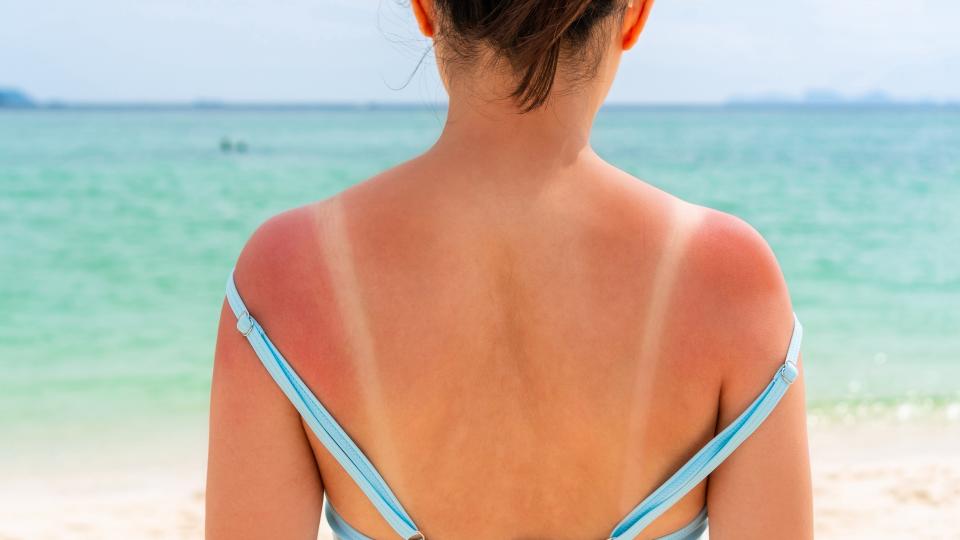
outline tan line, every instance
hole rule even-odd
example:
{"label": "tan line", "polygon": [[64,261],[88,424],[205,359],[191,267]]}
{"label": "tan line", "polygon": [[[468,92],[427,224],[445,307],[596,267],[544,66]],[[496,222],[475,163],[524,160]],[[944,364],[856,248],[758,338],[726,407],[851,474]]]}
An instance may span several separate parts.
{"label": "tan line", "polygon": [[[641,411],[652,411],[651,402],[654,395],[653,389],[656,383],[656,367],[660,359],[665,321],[682,260],[689,242],[703,217],[698,207],[673,199],[670,208],[670,232],[652,279],[652,290],[642,331],[639,338],[633,398],[627,414],[627,428],[629,433],[646,434],[650,415],[640,415]],[[631,508],[638,503],[628,489],[630,479],[638,477],[637,467],[630,467],[634,463],[645,463],[644,459],[632,459],[630,454],[645,446],[641,437],[631,437],[627,440],[636,442],[625,446],[626,451],[623,457],[625,482],[620,501],[621,505]]]}
{"label": "tan line", "polygon": [[[329,273],[330,288],[344,328],[345,337],[357,375],[357,388],[362,394],[360,402],[366,412],[366,421],[372,426],[378,445],[386,447],[382,455],[395,462],[395,439],[382,411],[387,410],[384,397],[377,358],[377,349],[362,292],[363,288],[358,277],[352,243],[350,239],[346,212],[340,198],[334,198],[325,202],[321,210],[318,237],[322,254]],[[378,470],[383,473],[385,463],[379,463]],[[389,469],[397,470],[396,466]]]}

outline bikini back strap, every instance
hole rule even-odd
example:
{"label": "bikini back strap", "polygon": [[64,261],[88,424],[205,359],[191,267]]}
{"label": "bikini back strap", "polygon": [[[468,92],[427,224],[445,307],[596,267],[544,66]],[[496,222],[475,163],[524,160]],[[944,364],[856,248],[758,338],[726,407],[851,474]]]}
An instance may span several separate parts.
{"label": "bikini back strap", "polygon": [[634,538],[710,474],[715,469],[761,425],[781,399],[798,375],[797,363],[802,339],[802,326],[794,313],[794,325],[785,360],[769,384],[754,402],[737,418],[698,452],[663,484],[648,496],[613,529],[609,540],[625,540]]}
{"label": "bikini back strap", "polygon": [[248,311],[238,291],[231,271],[226,288],[226,296],[232,311],[237,318],[237,330],[246,337],[258,357],[268,372],[325,447],[353,479],[383,517],[401,538],[408,540],[424,540],[423,536],[377,470],[333,417],[313,394],[270,340],[264,330]]}

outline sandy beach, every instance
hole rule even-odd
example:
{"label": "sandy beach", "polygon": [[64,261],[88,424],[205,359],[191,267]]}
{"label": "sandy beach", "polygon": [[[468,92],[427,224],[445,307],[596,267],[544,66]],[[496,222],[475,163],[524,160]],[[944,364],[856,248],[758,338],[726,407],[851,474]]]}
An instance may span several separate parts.
{"label": "sandy beach", "polygon": [[[960,413],[956,405],[921,419],[897,417],[874,420],[825,419],[810,415],[810,431],[814,481],[817,538],[831,539],[923,538],[928,539],[960,539]],[[182,444],[166,453],[163,458],[144,464],[132,454],[109,458],[93,446],[76,456],[94,464],[85,469],[73,467],[69,458],[37,475],[21,468],[0,484],[0,539],[101,539],[108,538],[190,539],[203,538],[203,466],[201,437],[192,437],[196,444]],[[325,524],[319,538],[331,538]]]}
{"label": "sandy beach", "polygon": [[960,539],[960,421],[930,419],[919,421],[864,421],[811,426],[810,434],[814,490],[815,520],[817,538],[834,539],[920,538],[927,539]]}

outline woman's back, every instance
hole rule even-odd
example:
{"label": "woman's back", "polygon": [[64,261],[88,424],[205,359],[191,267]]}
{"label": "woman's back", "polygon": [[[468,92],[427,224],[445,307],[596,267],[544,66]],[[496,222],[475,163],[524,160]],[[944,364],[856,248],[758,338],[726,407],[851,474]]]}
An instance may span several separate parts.
{"label": "woman's back", "polygon": [[[249,307],[288,360],[385,477],[406,508],[438,538],[598,538],[678,468],[761,392],[783,358],[791,323],[776,265],[758,236],[735,218],[684,203],[605,165],[591,153],[542,176],[475,179],[480,165],[438,176],[444,163],[428,154],[332,198],[280,215],[259,229],[238,262],[236,279]],[[311,443],[331,505],[349,522],[373,538],[390,538],[393,533],[349,477],[312,434]],[[702,484],[645,532],[652,539],[677,529],[695,517],[707,500]],[[728,375],[747,392],[730,398],[730,410],[722,411],[721,386]]]}
{"label": "woman's back", "polygon": [[[315,536],[324,493],[343,521],[369,538],[414,537],[413,520],[428,539],[628,538],[635,530],[610,531],[713,437],[765,394],[765,406],[740,433],[744,438],[775,404],[769,418],[708,479],[692,476],[691,491],[674,505],[662,502],[638,537],[656,538],[681,528],[707,507],[713,538],[803,538],[811,536],[810,495],[802,380],[780,375],[794,327],[790,300],[776,261],[760,236],[736,218],[680,201],[604,163],[589,147],[590,128],[623,50],[645,21],[651,2],[624,3],[618,20],[613,0],[567,0],[544,12],[541,0],[510,0],[499,12],[479,0],[472,11],[458,11],[466,4],[413,0],[414,9],[425,33],[445,27],[437,53],[450,95],[444,133],[426,154],[320,202],[273,217],[254,234],[237,262],[233,281],[240,292],[224,307],[214,372],[206,523],[209,537],[296,538]],[[559,28],[586,48],[591,23],[609,34],[591,78],[572,77],[541,57],[562,61],[557,43],[544,41],[540,57],[525,44],[542,40],[542,29]],[[482,60],[451,62],[446,58],[458,40],[480,40],[503,39],[512,63],[532,66],[511,100],[498,99],[513,79],[508,70],[487,70]],[[362,460],[361,450],[386,482],[374,491],[395,494],[405,525],[390,527],[336,457]],[[319,439],[311,410],[302,421],[291,400],[310,399],[312,393],[353,441]],[[281,377],[271,381],[281,354],[309,387],[292,389]],[[727,455],[717,450],[713,462],[694,462],[705,475]],[[718,444],[730,451],[743,439],[723,438]],[[511,42],[517,31],[533,41]]]}

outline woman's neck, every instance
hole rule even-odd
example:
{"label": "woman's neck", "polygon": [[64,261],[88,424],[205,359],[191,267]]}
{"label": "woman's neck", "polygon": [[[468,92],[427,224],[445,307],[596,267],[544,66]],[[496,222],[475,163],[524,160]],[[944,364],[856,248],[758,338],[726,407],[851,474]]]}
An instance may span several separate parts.
{"label": "woman's neck", "polygon": [[510,99],[488,100],[463,92],[451,94],[446,123],[442,133],[431,152],[450,154],[465,166],[481,168],[506,166],[515,171],[537,170],[542,171],[568,167],[586,152],[590,153],[589,138],[597,107],[588,96],[556,94],[542,107],[523,114]]}

